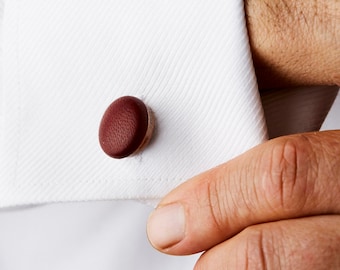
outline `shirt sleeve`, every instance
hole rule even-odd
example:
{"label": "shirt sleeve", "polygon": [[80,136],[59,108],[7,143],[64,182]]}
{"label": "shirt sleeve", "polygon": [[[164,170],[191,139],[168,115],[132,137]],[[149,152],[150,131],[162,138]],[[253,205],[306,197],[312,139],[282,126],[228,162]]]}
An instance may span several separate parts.
{"label": "shirt sleeve", "polygon": [[[186,0],[116,0],[108,1],[86,0],[82,1],[72,0],[51,1],[47,0],[6,1],[3,29],[3,119],[1,123],[0,164],[0,207],[55,202],[122,199],[135,199],[155,202],[173,188],[194,175],[226,161],[267,139],[266,128],[257,88],[249,46],[242,0],[216,0],[208,1]],[[98,140],[98,128],[102,115],[111,102],[117,98],[126,95],[135,96],[143,100],[153,111],[156,119],[156,131],[148,147],[138,155],[121,160],[111,159],[102,152]]]}
{"label": "shirt sleeve", "polygon": [[2,128],[3,124],[2,125],[3,117],[3,83],[2,79],[3,73],[3,29],[4,9],[4,4],[3,0],[0,0],[0,142],[2,141],[3,131],[1,128]]}

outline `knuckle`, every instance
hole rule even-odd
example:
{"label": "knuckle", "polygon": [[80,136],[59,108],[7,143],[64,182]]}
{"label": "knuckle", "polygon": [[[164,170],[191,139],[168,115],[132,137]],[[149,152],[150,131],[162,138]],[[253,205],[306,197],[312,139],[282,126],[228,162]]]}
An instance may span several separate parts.
{"label": "knuckle", "polygon": [[313,157],[312,149],[310,143],[307,138],[302,135],[277,140],[277,143],[274,144],[269,155],[265,155],[268,161],[263,164],[267,167],[263,169],[264,173],[262,181],[264,196],[269,206],[274,210],[289,212],[294,212],[303,208],[306,203],[307,197],[312,187],[308,182]]}
{"label": "knuckle", "polygon": [[244,242],[243,249],[243,258],[245,258],[243,269],[260,269],[258,270],[267,269],[277,269],[280,264],[279,257],[274,247],[275,243],[273,242],[275,241],[272,233],[263,229],[258,228],[258,226],[249,227],[243,231]]}
{"label": "knuckle", "polygon": [[226,188],[222,185],[223,181],[210,181],[205,184],[207,184],[207,188],[206,189],[207,193],[206,197],[208,200],[207,204],[209,208],[209,210],[215,229],[216,229],[221,233],[219,234],[223,234],[225,233],[223,228],[225,227],[226,219],[228,215],[226,214],[228,211],[226,208],[228,204],[226,202],[226,198],[223,196],[221,196],[221,192],[223,195],[223,191]]}
{"label": "knuckle", "polygon": [[243,258],[242,264],[238,264],[236,269],[264,269],[268,270],[275,269],[340,269],[340,261],[339,256],[340,248],[339,244],[340,234],[337,230],[340,218],[336,216],[327,216],[323,217],[315,217],[311,219],[304,219],[296,222],[289,220],[276,223],[271,223],[256,225],[249,227],[240,233],[241,239],[242,244],[237,245],[237,254],[239,259]]}

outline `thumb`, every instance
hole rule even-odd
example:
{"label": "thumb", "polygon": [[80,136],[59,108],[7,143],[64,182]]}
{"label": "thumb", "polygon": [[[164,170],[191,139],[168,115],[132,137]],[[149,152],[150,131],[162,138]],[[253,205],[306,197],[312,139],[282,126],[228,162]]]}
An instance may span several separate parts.
{"label": "thumb", "polygon": [[151,215],[149,219],[147,229],[149,240],[154,247],[166,253],[181,255],[194,253],[208,249],[226,240],[251,225],[261,223],[285,219],[314,215],[340,213],[340,158],[340,131],[329,131],[288,136],[275,139],[254,148],[240,156],[220,166],[195,177],[174,190],[163,199],[158,207]]}

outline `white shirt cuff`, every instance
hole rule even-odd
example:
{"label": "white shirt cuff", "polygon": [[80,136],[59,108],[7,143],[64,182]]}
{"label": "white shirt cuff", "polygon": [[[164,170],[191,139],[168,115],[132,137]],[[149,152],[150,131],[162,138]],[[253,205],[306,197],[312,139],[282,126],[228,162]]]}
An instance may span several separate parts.
{"label": "white shirt cuff", "polygon": [[[157,200],[179,184],[195,175],[230,159],[265,140],[267,135],[249,48],[242,0],[216,0],[210,1],[184,0],[142,0],[85,1],[69,0],[54,1],[38,0],[18,1],[6,1],[3,29],[3,92],[2,99],[3,119],[1,123],[0,164],[0,207],[51,202],[120,199]],[[98,142],[98,127],[104,111],[113,100],[126,94],[140,97],[154,112],[156,119],[156,133],[148,147],[139,155],[121,160],[110,159],[102,151]]]}

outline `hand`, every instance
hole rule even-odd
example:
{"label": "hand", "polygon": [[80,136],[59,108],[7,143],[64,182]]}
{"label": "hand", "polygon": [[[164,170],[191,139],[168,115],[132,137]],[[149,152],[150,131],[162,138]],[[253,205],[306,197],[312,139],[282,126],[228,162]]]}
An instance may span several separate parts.
{"label": "hand", "polygon": [[154,247],[165,253],[180,255],[206,251],[198,261],[195,269],[340,269],[340,131],[326,131],[328,132],[311,133],[282,137],[269,141],[218,167],[191,179],[174,190],[162,200],[159,206],[150,217],[148,225],[148,233],[150,241]]}
{"label": "hand", "polygon": [[[163,199],[158,207],[150,217],[147,230],[150,241],[154,247],[165,253],[181,255],[205,251],[197,263],[196,269],[340,269],[340,131],[329,131],[288,136],[271,140],[220,166],[198,176],[178,187]],[[249,35],[258,81],[261,88],[283,87],[301,85],[340,85],[340,2],[336,0],[325,1],[285,0],[247,0],[245,3]]]}

